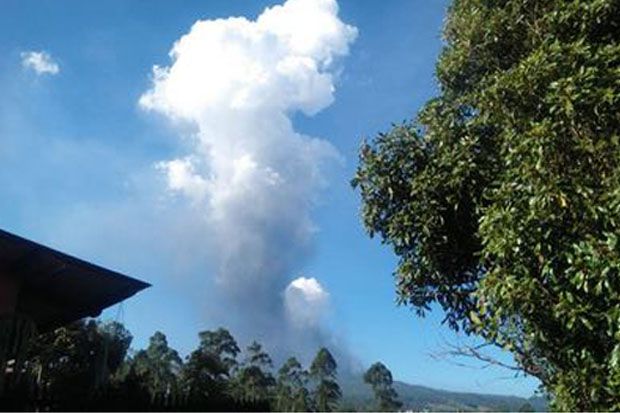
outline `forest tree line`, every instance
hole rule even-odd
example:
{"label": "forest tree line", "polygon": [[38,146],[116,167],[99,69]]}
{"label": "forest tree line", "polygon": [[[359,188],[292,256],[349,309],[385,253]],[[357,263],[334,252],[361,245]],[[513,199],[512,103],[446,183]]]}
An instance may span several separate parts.
{"label": "forest tree line", "polygon": [[[331,352],[325,347],[319,349],[307,370],[296,357],[290,357],[276,369],[270,356],[259,342],[254,341],[242,350],[230,332],[224,328],[199,332],[199,346],[184,358],[170,346],[164,333],[158,331],[151,336],[147,348],[135,351],[130,349],[133,336],[120,322],[102,322],[92,319],[79,321],[37,337],[31,344],[18,368],[10,365],[4,380],[3,410],[58,411],[232,411],[333,411],[339,409],[342,393],[338,380],[338,364]],[[381,363],[374,363],[363,377],[376,396],[376,404],[368,408],[384,410],[397,410],[401,405],[392,386],[392,373]]]}

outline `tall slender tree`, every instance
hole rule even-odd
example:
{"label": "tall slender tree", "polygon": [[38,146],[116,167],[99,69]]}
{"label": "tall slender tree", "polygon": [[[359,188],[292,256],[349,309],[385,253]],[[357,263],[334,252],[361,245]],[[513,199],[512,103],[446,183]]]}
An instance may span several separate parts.
{"label": "tall slender tree", "polygon": [[279,370],[276,388],[275,403],[275,409],[279,411],[285,411],[302,412],[311,410],[311,404],[310,393],[307,387],[308,383],[308,372],[303,369],[301,364],[295,357],[291,357],[285,362]]}
{"label": "tall slender tree", "polygon": [[382,411],[394,411],[399,409],[403,405],[398,399],[398,395],[393,386],[393,379],[390,371],[382,362],[376,362],[366,371],[363,378],[365,382],[371,386],[378,404],[378,409]]}
{"label": "tall slender tree", "polygon": [[255,402],[270,402],[275,384],[275,380],[270,370],[272,369],[272,361],[270,357],[258,342],[254,341],[248,346],[247,350],[248,356],[242,366],[237,370],[236,374],[231,383],[232,393],[235,398],[245,401]]}
{"label": "tall slender tree", "polygon": [[213,331],[206,331],[199,333],[200,343],[198,348],[189,355],[182,372],[182,379],[185,397],[189,406],[195,408],[211,405],[219,406],[226,402],[228,382],[231,374],[238,364],[236,358],[240,350],[234,338],[229,331],[223,328]]}
{"label": "tall slender tree", "polygon": [[158,331],[150,338],[148,347],[144,350],[138,351],[128,364],[133,368],[137,376],[146,388],[151,398],[151,403],[156,406],[167,407],[174,404],[180,392],[180,373],[183,366],[182,360],[176,351],[168,346],[167,340],[165,335]]}
{"label": "tall slender tree", "polygon": [[337,381],[337,362],[327,348],[324,347],[319,350],[312,363],[310,369],[310,376],[314,381],[315,388],[313,393],[314,405],[320,411],[333,411],[336,407],[342,395],[341,390]]}

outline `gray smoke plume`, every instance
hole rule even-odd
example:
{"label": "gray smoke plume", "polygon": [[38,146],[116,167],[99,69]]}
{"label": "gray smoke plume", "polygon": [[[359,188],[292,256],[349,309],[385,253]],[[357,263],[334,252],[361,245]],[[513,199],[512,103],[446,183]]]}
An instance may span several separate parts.
{"label": "gray smoke plume", "polygon": [[325,140],[302,135],[294,130],[290,116],[298,111],[310,116],[329,106],[334,100],[335,60],[346,55],[357,34],[357,29],[338,19],[338,6],[335,0],[288,0],[284,4],[265,9],[255,21],[241,17],[197,21],[188,33],[176,41],[170,53],[172,63],[166,67],[154,66],[152,87],[140,99],[141,107],[164,114],[175,122],[195,125],[197,132],[190,139],[190,152],[184,157],[160,162],[158,167],[166,177],[168,189],[185,197],[200,214],[209,233],[207,246],[216,266],[215,286],[230,322],[245,336],[261,338],[276,352],[281,348],[303,352],[308,343],[313,346],[329,339],[320,324],[330,296],[316,279],[300,277],[291,281],[311,251],[316,229],[310,217],[318,195],[326,183],[324,169],[340,157],[335,148]]}

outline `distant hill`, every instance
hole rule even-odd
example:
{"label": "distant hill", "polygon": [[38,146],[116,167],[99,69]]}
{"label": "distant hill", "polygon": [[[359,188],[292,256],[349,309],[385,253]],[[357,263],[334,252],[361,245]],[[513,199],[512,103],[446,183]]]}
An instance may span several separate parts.
{"label": "distant hill", "polygon": [[[433,389],[425,386],[413,385],[396,381],[393,386],[399,395],[399,399],[404,403],[403,410],[425,411],[517,411],[528,402],[536,411],[547,411],[547,403],[543,398],[539,397],[526,398],[514,396],[455,392]],[[342,407],[347,410],[372,410],[376,408],[372,391],[368,385],[364,383],[361,376],[351,376],[346,378],[342,378],[340,382],[343,392]]]}

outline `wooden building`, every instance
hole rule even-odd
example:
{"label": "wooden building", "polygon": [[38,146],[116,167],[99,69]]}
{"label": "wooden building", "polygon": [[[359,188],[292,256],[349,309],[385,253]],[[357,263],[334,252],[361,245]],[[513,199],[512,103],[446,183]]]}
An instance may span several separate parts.
{"label": "wooden building", "polygon": [[85,317],[96,317],[106,308],[124,300],[151,285],[144,282],[98,266],[4,231],[0,230],[0,405],[8,402],[3,397],[5,386],[5,376],[14,376],[13,371],[20,371],[19,367],[31,341],[37,334],[44,333]]}
{"label": "wooden building", "polygon": [[76,258],[42,245],[0,230],[0,317],[16,315],[29,317],[34,323],[38,332],[44,332],[85,317],[96,317],[106,308],[132,296],[151,285],[144,282]]}

